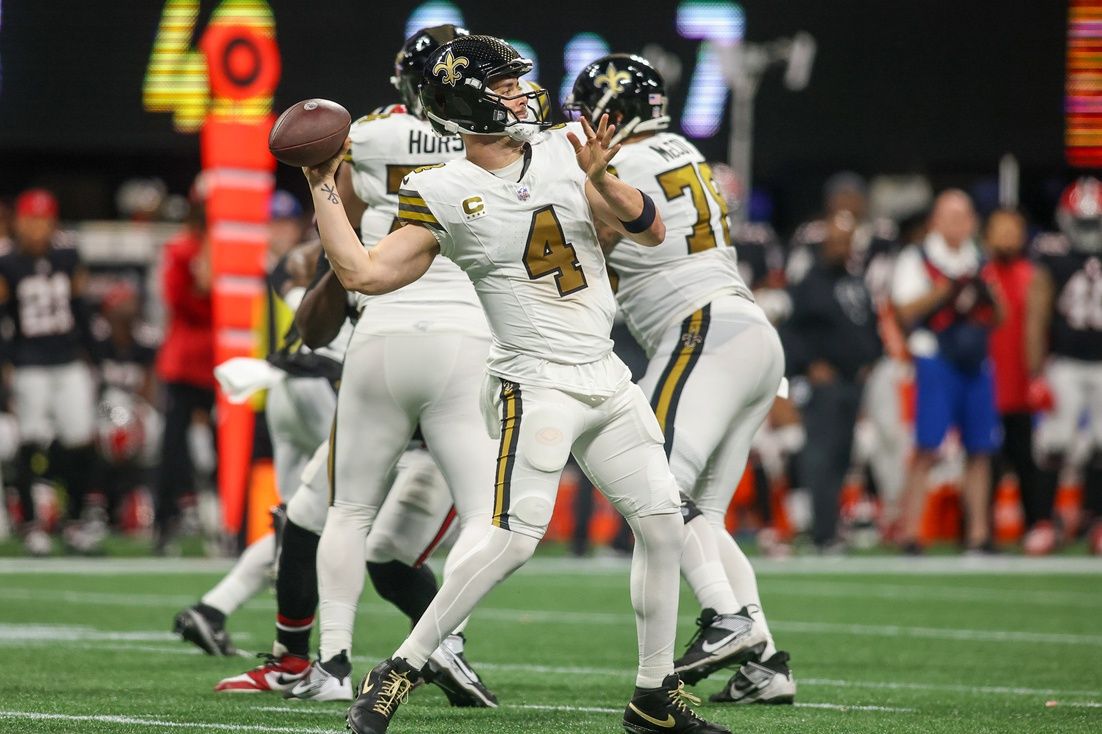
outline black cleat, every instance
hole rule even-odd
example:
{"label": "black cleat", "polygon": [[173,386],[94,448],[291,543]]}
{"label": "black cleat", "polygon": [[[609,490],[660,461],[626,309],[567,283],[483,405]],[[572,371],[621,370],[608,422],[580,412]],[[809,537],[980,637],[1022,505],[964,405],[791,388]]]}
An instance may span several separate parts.
{"label": "black cleat", "polygon": [[674,670],[686,684],[693,685],[717,670],[742,663],[759,655],[765,648],[767,639],[763,629],[753,621],[748,605],[733,614],[717,615],[713,609],[704,609],[697,620],[698,630],[687,646],[686,651],[674,664]]}
{"label": "black cleat", "polygon": [[695,734],[732,734],[727,727],[709,722],[697,716],[688,704],[699,705],[700,699],[684,690],[684,685],[675,673],[664,678],[661,688],[649,689],[636,688],[632,699],[626,708],[622,724],[628,734],[682,733]]}
{"label": "black cleat", "polygon": [[760,703],[765,704],[793,704],[796,692],[796,683],[788,665],[789,655],[783,651],[778,651],[768,660],[748,662],[732,677],[721,691],[711,696],[709,701],[742,704]]}
{"label": "black cleat", "polygon": [[365,675],[361,682],[357,698],[347,712],[347,724],[354,734],[384,734],[398,706],[406,701],[410,692],[418,678],[418,674],[403,658],[392,658],[380,663]]}
{"label": "black cleat", "polygon": [[489,690],[464,656],[465,637],[453,634],[448,636],[432,654],[426,666],[422,671],[427,681],[441,688],[453,707],[477,707],[494,708],[498,707],[497,697]]}
{"label": "black cleat", "polygon": [[173,632],[186,641],[193,643],[209,655],[218,656],[235,656],[239,653],[224,628],[222,621],[213,619],[203,613],[198,604],[182,610],[175,616],[173,623]]}

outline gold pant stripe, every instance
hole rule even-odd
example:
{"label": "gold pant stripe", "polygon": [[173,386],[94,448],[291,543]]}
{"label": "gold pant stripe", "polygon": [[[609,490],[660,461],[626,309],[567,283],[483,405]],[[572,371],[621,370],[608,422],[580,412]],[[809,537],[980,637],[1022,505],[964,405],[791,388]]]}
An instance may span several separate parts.
{"label": "gold pant stripe", "polygon": [[680,337],[681,345],[673,354],[658,383],[651,405],[665,438],[665,450],[668,457],[671,453],[673,441],[675,413],[681,394],[692,370],[703,350],[704,341],[710,320],[710,304],[687,317],[682,324]]}
{"label": "gold pant stripe", "polygon": [[520,421],[522,410],[519,386],[511,383],[503,383],[502,388],[503,407],[502,411],[502,428],[497,465],[495,488],[495,500],[492,524],[503,529],[509,529],[508,513],[510,494],[511,476],[519,439]]}
{"label": "gold pant stripe", "polygon": [[333,506],[335,498],[335,464],[336,442],[337,414],[335,409],[329,439],[327,463],[328,489],[328,505]]}

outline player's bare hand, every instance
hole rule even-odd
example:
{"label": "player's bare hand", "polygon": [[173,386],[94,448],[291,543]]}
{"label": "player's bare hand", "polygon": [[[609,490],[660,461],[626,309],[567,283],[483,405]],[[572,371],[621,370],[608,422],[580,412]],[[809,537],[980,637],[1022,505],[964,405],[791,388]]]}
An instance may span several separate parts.
{"label": "player's bare hand", "polygon": [[621,148],[622,144],[610,145],[615,133],[616,127],[608,123],[608,114],[603,114],[595,132],[586,117],[580,119],[586,139],[584,145],[573,132],[568,132],[567,136],[574,148],[578,165],[595,185],[600,183],[607,172],[608,165]]}
{"label": "player's bare hand", "polygon": [[330,184],[335,192],[335,176],[337,169],[351,147],[351,139],[347,137],[339,152],[332,158],[316,166],[304,166],[302,170],[309,183],[311,191],[326,184]]}

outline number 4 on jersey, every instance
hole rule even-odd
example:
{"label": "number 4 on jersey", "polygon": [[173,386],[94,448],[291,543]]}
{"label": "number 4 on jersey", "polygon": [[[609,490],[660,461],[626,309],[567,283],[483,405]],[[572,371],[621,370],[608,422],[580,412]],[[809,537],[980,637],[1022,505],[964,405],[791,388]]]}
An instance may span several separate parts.
{"label": "number 4 on jersey", "polygon": [[548,205],[537,210],[533,214],[524,257],[524,264],[531,280],[535,280],[554,273],[557,288],[560,296],[565,296],[583,289],[587,287],[587,280],[578,260],[576,251],[572,244],[567,243],[560,223],[552,205]]}

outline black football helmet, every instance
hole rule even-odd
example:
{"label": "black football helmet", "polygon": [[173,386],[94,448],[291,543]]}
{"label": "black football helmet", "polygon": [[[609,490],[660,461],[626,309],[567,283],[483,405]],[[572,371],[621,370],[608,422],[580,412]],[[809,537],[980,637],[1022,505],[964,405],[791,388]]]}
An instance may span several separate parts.
{"label": "black football helmet", "polygon": [[618,126],[613,142],[618,142],[633,134],[663,130],[669,126],[670,119],[666,111],[667,101],[664,80],[645,58],[631,54],[617,53],[604,56],[590,63],[579,74],[563,107],[569,117],[584,116],[596,128],[603,113],[609,114],[609,123]]}
{"label": "black football helmet", "polygon": [[469,32],[464,28],[449,24],[419,29],[406,41],[395,57],[394,75],[390,79],[407,111],[423,119],[424,115],[418,94],[424,72],[425,64],[434,51],[442,45],[459,37],[470,36]]}
{"label": "black football helmet", "polygon": [[[520,94],[506,98],[493,93],[488,89],[496,80],[513,77],[519,78],[531,71],[533,62],[520,56],[516,49],[501,39],[483,35],[471,35],[456,39],[438,48],[425,64],[420,97],[426,115],[438,134],[449,135],[460,133],[497,136],[504,135],[520,140],[526,140],[552,124],[544,113],[550,106],[548,91],[537,86],[522,83]],[[513,112],[503,103],[524,97],[527,112],[522,118]]]}

